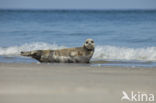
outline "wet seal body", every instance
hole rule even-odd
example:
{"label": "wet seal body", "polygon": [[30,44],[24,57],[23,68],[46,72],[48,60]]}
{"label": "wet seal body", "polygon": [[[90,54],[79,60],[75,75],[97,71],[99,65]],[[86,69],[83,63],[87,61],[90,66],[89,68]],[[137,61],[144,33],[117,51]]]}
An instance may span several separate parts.
{"label": "wet seal body", "polygon": [[91,39],[87,39],[82,47],[72,48],[68,48],[56,50],[38,50],[25,52],[21,52],[22,57],[23,56],[26,56],[31,57],[41,62],[50,63],[89,63],[90,60],[93,55],[94,51],[94,41]]}

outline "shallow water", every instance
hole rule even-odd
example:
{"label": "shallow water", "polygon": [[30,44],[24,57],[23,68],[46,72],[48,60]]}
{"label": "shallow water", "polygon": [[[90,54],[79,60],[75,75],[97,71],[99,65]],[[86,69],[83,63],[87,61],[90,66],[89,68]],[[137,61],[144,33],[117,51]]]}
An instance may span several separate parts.
{"label": "shallow water", "polygon": [[[102,11],[72,10],[43,10],[37,11],[29,10],[0,10],[0,62],[22,62],[31,63],[36,61],[29,58],[24,58],[19,55],[20,51],[25,51],[41,49],[57,49],[69,47],[77,47],[82,45],[86,38],[93,38],[96,44],[95,52],[92,59],[93,63],[97,64],[96,61],[104,61],[100,65],[108,65],[123,66],[147,66],[151,67],[156,66],[156,17],[156,10],[133,10],[117,11],[109,10],[105,11],[101,10]],[[106,61],[112,61],[110,62],[103,63]]]}

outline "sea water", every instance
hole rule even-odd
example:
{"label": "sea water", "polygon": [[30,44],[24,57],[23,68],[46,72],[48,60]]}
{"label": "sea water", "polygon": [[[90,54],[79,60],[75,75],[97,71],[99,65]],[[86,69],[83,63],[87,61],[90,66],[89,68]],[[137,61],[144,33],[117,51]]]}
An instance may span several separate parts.
{"label": "sea water", "polygon": [[95,43],[95,52],[91,60],[91,65],[97,65],[126,66],[131,66],[156,67],[156,10],[0,10],[0,62],[12,62],[27,63],[38,62],[30,58],[21,57],[20,54],[21,51],[26,51],[42,49],[44,50],[49,49],[57,49],[74,47],[78,47],[83,45],[84,41],[88,38],[94,39]]}

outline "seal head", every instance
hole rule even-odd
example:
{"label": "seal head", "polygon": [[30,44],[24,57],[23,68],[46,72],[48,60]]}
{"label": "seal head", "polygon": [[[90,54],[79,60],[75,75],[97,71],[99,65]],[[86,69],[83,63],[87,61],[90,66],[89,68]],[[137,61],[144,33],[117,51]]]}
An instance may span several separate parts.
{"label": "seal head", "polygon": [[87,49],[89,51],[93,51],[95,46],[93,39],[87,39],[84,44],[83,47]]}

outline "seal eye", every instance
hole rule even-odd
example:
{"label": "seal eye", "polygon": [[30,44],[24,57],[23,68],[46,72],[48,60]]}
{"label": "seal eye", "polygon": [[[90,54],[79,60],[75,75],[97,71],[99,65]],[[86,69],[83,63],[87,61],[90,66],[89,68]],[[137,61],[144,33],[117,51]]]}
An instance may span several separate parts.
{"label": "seal eye", "polygon": [[94,41],[91,41],[91,43],[94,43]]}
{"label": "seal eye", "polygon": [[88,41],[86,41],[86,44],[88,44]]}

